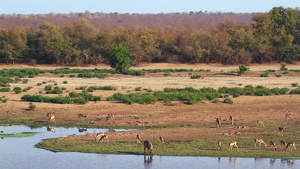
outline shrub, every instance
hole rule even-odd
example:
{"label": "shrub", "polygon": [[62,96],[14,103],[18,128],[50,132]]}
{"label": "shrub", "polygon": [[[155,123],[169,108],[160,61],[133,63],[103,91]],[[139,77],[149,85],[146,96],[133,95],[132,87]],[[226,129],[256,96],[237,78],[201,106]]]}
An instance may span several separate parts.
{"label": "shrub", "polygon": [[76,77],[74,76],[76,75],[72,74],[68,77]]}
{"label": "shrub", "polygon": [[171,76],[171,73],[170,72],[166,72],[165,71],[164,76]]}
{"label": "shrub", "polygon": [[137,87],[133,90],[136,91],[142,91],[142,87]]}
{"label": "shrub", "polygon": [[292,87],[298,87],[298,83],[292,83],[292,85],[291,83]]}
{"label": "shrub", "polygon": [[26,84],[27,82],[28,84],[28,79],[23,79],[22,83]]}
{"label": "shrub", "polygon": [[249,68],[244,65],[241,65],[240,64],[238,73],[241,77],[242,73],[243,75],[245,71],[249,70]]}
{"label": "shrub", "polygon": [[14,87],[14,89],[13,89],[16,94],[18,94],[22,92],[22,89],[19,87]]}
{"label": "shrub", "polygon": [[30,110],[34,110],[36,108],[36,104],[35,106],[31,101],[29,104],[29,108]]}
{"label": "shrub", "polygon": [[34,75],[28,75],[28,78],[34,78]]}
{"label": "shrub", "polygon": [[44,90],[52,90],[52,86],[50,85],[46,85],[48,86],[45,86]]}
{"label": "shrub", "polygon": [[189,78],[191,79],[198,79],[205,78],[199,75],[194,75]]}
{"label": "shrub", "polygon": [[43,84],[41,83],[37,83],[37,86],[41,86]]}
{"label": "shrub", "polygon": [[65,75],[60,75],[60,77],[65,77]]}
{"label": "shrub", "polygon": [[233,104],[233,102],[231,98],[225,98],[224,100],[224,104],[225,103]]}
{"label": "shrub", "polygon": [[263,73],[259,76],[262,77],[269,77],[269,74],[267,73]]}
{"label": "shrub", "polygon": [[1,92],[9,92],[10,90],[10,88],[8,87],[3,87],[5,88],[1,88],[0,91]]}
{"label": "shrub", "polygon": [[26,92],[29,90],[33,88],[30,86],[29,87],[25,88],[21,91]]}
{"label": "shrub", "polygon": [[55,86],[53,90],[47,90],[46,94],[59,94],[63,93],[63,92],[60,87],[56,86]]}
{"label": "shrub", "polygon": [[286,71],[287,70],[286,66],[288,65],[284,62],[281,62],[280,69],[282,71]]}
{"label": "shrub", "polygon": [[17,77],[15,77],[15,83],[19,83],[17,82],[21,81],[21,78]]}
{"label": "shrub", "polygon": [[300,88],[295,89],[291,90],[289,94],[300,94]]}
{"label": "shrub", "polygon": [[67,81],[63,81],[63,84],[67,84],[69,82]]}
{"label": "shrub", "polygon": [[219,99],[215,99],[214,101],[213,99],[213,103],[219,103]]}

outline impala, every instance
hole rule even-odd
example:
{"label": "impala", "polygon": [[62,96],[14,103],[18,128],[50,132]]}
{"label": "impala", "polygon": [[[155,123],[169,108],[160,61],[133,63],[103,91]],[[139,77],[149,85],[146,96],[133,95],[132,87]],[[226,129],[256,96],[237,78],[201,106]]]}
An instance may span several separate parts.
{"label": "impala", "polygon": [[218,124],[218,128],[222,127],[221,126],[221,118],[216,118],[216,123]]}
{"label": "impala", "polygon": [[229,119],[230,120],[232,125],[234,124],[234,117],[232,116],[230,116]]}
{"label": "impala", "polygon": [[264,127],[265,127],[264,122],[260,120],[257,120],[258,127],[261,127],[259,126]]}
{"label": "impala", "polygon": [[270,149],[273,150],[271,149],[276,150],[277,149],[276,144],[274,141],[270,141]]}
{"label": "impala", "polygon": [[159,138],[159,139],[162,143],[163,145],[164,143],[164,139],[161,135]]}
{"label": "impala", "polygon": [[144,143],[144,153],[146,156],[146,149],[148,149],[150,156],[153,156],[153,150],[154,152],[153,145],[153,144],[147,140],[145,140]]}
{"label": "impala", "polygon": [[78,118],[86,118],[87,116],[83,114],[78,114]]}
{"label": "impala", "polygon": [[223,149],[221,147],[222,142],[220,141],[218,141],[218,143],[219,149]]}
{"label": "impala", "polygon": [[98,142],[102,143],[103,141],[108,142],[109,142],[108,135],[104,134],[105,135],[102,135]]}
{"label": "impala", "polygon": [[291,142],[286,145],[286,150],[290,151],[290,147],[293,147],[296,152],[296,147],[294,142]]}
{"label": "impala", "polygon": [[286,142],[282,140],[281,142],[281,146],[287,147],[285,146],[287,146],[287,142]]}
{"label": "impala", "polygon": [[55,118],[54,114],[50,114],[48,117],[48,121],[47,119],[48,123],[50,123],[55,122]]}
{"label": "impala", "polygon": [[138,133],[137,135],[137,143],[141,143],[142,141],[141,137]]}
{"label": "impala", "polygon": [[235,141],[231,141],[229,144],[229,151],[232,151],[234,145],[237,149],[238,152],[238,149],[237,142]]}
{"label": "impala", "polygon": [[292,114],[291,113],[289,114],[285,114],[285,120],[289,119],[288,118],[292,120]]}
{"label": "impala", "polygon": [[100,132],[96,134],[96,136],[95,140],[97,141],[98,138],[98,143],[104,134],[105,136],[105,133],[104,132]]}
{"label": "impala", "polygon": [[258,138],[254,139],[255,142],[254,146],[255,148],[257,143],[259,144],[259,148],[261,144],[264,144],[264,147],[268,146],[267,145],[264,141],[263,139]]}

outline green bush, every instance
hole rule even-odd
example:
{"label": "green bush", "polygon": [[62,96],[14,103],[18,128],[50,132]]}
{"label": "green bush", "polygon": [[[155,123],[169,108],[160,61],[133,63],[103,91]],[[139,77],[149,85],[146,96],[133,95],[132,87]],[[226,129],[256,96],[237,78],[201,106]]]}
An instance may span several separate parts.
{"label": "green bush", "polygon": [[30,102],[29,104],[29,108],[30,110],[34,110],[36,108],[36,104],[35,106],[34,104]]}
{"label": "green bush", "polygon": [[62,94],[63,92],[60,87],[56,86],[52,89],[54,90],[47,90],[46,94]]}
{"label": "green bush", "polygon": [[189,78],[191,79],[198,79],[205,78],[199,75],[194,75]]}
{"label": "green bush", "polygon": [[44,90],[52,90],[52,86],[50,85],[46,85],[44,88]]}
{"label": "green bush", "polygon": [[291,83],[292,87],[298,87],[298,83],[292,83],[292,85]]}
{"label": "green bush", "polygon": [[300,88],[295,89],[291,90],[289,94],[300,94]]}
{"label": "green bush", "polygon": [[10,88],[8,87],[3,87],[5,88],[1,88],[0,91],[1,92],[9,92],[10,90]]}
{"label": "green bush", "polygon": [[225,98],[224,100],[224,104],[225,103],[233,104],[233,102],[231,98]]}
{"label": "green bush", "polygon": [[25,84],[28,83],[29,80],[27,79],[23,79],[22,82],[23,83]]}
{"label": "green bush", "polygon": [[267,73],[263,73],[259,76],[262,77],[269,77],[269,74]]}
{"label": "green bush", "polygon": [[67,81],[63,81],[63,84],[67,84],[69,82]]}
{"label": "green bush", "polygon": [[165,71],[164,76],[171,76],[171,73],[170,72],[166,72]]}
{"label": "green bush", "polygon": [[14,87],[14,89],[13,89],[16,94],[18,94],[22,92],[22,89],[19,87]]}
{"label": "green bush", "polygon": [[41,83],[37,83],[37,86],[41,86],[43,84]]}

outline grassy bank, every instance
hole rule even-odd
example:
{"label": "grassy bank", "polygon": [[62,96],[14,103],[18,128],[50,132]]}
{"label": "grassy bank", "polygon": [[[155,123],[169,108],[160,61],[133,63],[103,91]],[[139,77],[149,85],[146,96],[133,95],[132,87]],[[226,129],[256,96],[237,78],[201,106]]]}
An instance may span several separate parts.
{"label": "grassy bank", "polygon": [[38,133],[39,132],[21,132],[23,133],[19,133],[11,134],[13,133],[5,134],[1,133],[0,135],[1,139],[3,137],[26,137],[34,135]]}
{"label": "grassy bank", "polygon": [[[295,151],[292,147],[289,153],[287,150],[286,152],[284,147],[277,145],[277,150],[275,151],[271,150],[270,147],[264,147],[263,144],[260,148],[258,147],[254,148],[254,137],[237,137],[233,138],[229,137],[216,137],[208,139],[202,139],[186,141],[177,141],[179,140],[168,141],[163,144],[161,142],[154,140],[152,142],[154,146],[154,155],[171,156],[201,156],[224,157],[250,157],[273,158],[300,158],[299,150]],[[130,154],[143,155],[143,144],[129,141],[121,141],[98,143],[93,140],[87,140],[80,136],[68,136],[70,137],[48,139],[41,142],[36,145],[37,147],[47,149],[56,152],[81,152],[90,153],[113,154]],[[238,151],[235,147],[232,151],[229,151],[228,147],[229,142],[233,140],[237,141],[239,147]],[[291,135],[285,137],[286,141],[292,139],[299,143],[299,138],[295,138]],[[222,141],[222,149],[219,149],[217,143],[218,139]],[[278,144],[280,143],[280,139],[271,137]],[[265,140],[271,140],[269,138]],[[269,143],[266,141],[267,145]]]}

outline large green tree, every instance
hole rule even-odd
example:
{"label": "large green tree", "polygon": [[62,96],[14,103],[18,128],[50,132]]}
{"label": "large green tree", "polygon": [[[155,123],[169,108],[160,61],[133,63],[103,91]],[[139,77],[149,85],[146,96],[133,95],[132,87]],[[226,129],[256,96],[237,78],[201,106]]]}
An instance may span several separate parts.
{"label": "large green tree", "polygon": [[119,45],[115,47],[111,54],[109,58],[110,66],[116,70],[122,72],[128,69],[129,69],[132,64],[131,55],[128,49],[123,45]]}

